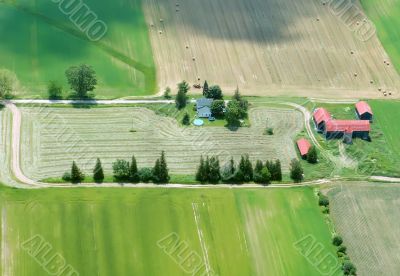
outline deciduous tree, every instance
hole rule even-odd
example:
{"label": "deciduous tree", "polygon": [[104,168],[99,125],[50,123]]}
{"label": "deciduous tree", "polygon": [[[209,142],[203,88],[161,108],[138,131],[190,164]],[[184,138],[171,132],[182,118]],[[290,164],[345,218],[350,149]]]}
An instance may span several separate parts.
{"label": "deciduous tree", "polygon": [[75,91],[77,97],[82,99],[88,97],[88,92],[92,92],[97,84],[96,74],[92,67],[84,64],[77,66],[73,66],[66,70],[66,74],[67,80],[71,88],[71,89]]}
{"label": "deciduous tree", "polygon": [[301,166],[301,163],[296,159],[292,159],[290,167],[290,175],[291,179],[295,182],[301,182],[303,179],[303,170]]}
{"label": "deciduous tree", "polygon": [[119,159],[117,161],[113,163],[113,174],[115,179],[119,181],[125,181],[129,180],[130,173],[130,169],[129,162],[125,160]]}

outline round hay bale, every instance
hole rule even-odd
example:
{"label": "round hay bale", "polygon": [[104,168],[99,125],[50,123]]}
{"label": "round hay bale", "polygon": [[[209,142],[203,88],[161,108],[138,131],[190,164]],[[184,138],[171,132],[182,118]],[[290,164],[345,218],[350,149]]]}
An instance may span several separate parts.
{"label": "round hay bale", "polygon": [[186,45],[186,49],[189,49],[189,47],[190,46]]}
{"label": "round hay bale", "polygon": [[164,21],[161,17],[159,21],[162,22]]}
{"label": "round hay bale", "polygon": [[390,62],[385,63],[389,66],[390,64]]}
{"label": "round hay bale", "polygon": [[197,59],[194,57],[192,57],[192,60],[195,61]]}
{"label": "round hay bale", "polygon": [[152,23],[149,24],[151,25],[149,26],[154,27],[154,24]]}
{"label": "round hay bale", "polygon": [[354,53],[354,51],[351,51],[352,56]]}
{"label": "round hay bale", "polygon": [[162,32],[160,29],[159,34],[163,34],[163,30]]}
{"label": "round hay bale", "polygon": [[382,89],[380,88],[378,88],[378,91],[382,91]]}
{"label": "round hay bale", "polygon": [[392,92],[389,92],[389,95],[392,95]]}
{"label": "round hay bale", "polygon": [[370,83],[373,84],[375,82],[372,80],[370,80]]}
{"label": "round hay bale", "polygon": [[356,73],[354,73],[354,76],[357,77],[359,75]]}
{"label": "round hay bale", "polygon": [[316,21],[320,21],[320,19],[318,18],[316,18]]}

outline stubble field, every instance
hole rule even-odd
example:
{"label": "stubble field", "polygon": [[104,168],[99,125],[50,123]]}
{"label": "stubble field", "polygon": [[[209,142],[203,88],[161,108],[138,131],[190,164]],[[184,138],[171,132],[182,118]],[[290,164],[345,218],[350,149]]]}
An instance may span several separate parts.
{"label": "stubble field", "polygon": [[328,5],[324,5],[319,0],[233,0],[229,1],[217,0],[190,0],[184,1],[166,0],[143,0],[147,23],[150,27],[150,35],[158,71],[158,81],[161,88],[168,85],[174,87],[179,80],[185,79],[193,83],[199,79],[219,84],[229,92],[233,92],[238,84],[243,93],[251,95],[287,95],[329,97],[381,97],[378,87],[396,92],[399,83],[398,76],[394,68],[384,64],[384,60],[389,59],[376,36],[365,42],[358,39],[356,34],[337,16],[333,15]]}
{"label": "stubble field", "polygon": [[400,268],[400,258],[399,254],[400,240],[399,236],[400,222],[398,211],[400,207],[400,186],[397,184],[373,183],[344,183],[328,193],[331,200],[331,215],[339,234],[343,236],[345,244],[348,248],[348,253],[358,270],[358,275],[397,275]]}
{"label": "stubble field", "polygon": [[[318,268],[311,263],[293,245],[310,234],[322,247],[319,257],[335,253],[330,241],[330,233],[317,205],[316,199],[311,188],[289,189],[239,189],[109,189],[62,189],[18,190],[0,187],[1,231],[1,275],[47,275],[48,271],[55,273],[63,267],[54,262],[45,262],[57,253],[65,260],[65,264],[70,266],[69,272],[73,270],[82,275],[230,275],[320,275]],[[197,273],[186,273],[193,270],[184,259],[191,253],[197,257],[194,262]],[[34,251],[46,244],[49,251],[43,255],[44,250]],[[175,242],[182,244],[174,249]],[[57,275],[69,274],[65,272]]]}
{"label": "stubble field", "polygon": [[[233,131],[223,127],[192,127],[182,128],[175,119],[157,115],[149,109],[138,107],[125,107],[121,108],[111,107],[85,109],[63,108],[46,108],[42,109],[21,107],[22,115],[21,150],[22,154],[21,159],[23,172],[32,179],[38,180],[50,177],[61,177],[64,172],[69,170],[73,159],[88,174],[90,175],[97,157],[101,159],[106,173],[112,174],[112,164],[117,158],[129,160],[134,153],[140,167],[152,167],[163,149],[166,153],[167,161],[171,174],[179,174],[194,175],[201,155],[218,155],[222,165],[232,157],[238,160],[242,154],[249,154],[252,161],[259,159],[263,161],[277,159],[281,159],[283,171],[288,172],[290,160],[297,157],[292,138],[303,129],[302,113],[289,109],[257,108],[251,109],[249,114],[251,127],[246,127]],[[267,125],[275,128],[275,134],[271,136],[263,134]]]}

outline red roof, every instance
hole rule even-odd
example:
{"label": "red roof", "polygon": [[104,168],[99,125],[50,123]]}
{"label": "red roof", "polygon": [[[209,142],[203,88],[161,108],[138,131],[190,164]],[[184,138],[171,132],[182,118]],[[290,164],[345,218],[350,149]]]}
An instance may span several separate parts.
{"label": "red roof", "polygon": [[370,113],[372,115],[373,113],[371,107],[368,105],[369,104],[363,101],[359,101],[361,102],[356,103],[356,105],[355,105],[357,110],[360,115],[367,113]]}
{"label": "red roof", "polygon": [[322,108],[319,108],[314,111],[314,119],[318,126],[321,122],[329,122],[327,121],[331,120],[331,115],[326,109]]}
{"label": "red roof", "polygon": [[301,138],[303,139],[301,139],[297,141],[297,145],[299,149],[301,156],[307,155],[311,147],[311,145],[307,139]]}
{"label": "red roof", "polygon": [[351,133],[355,131],[370,131],[370,122],[366,120],[331,120],[326,123],[326,131],[329,132],[342,132]]}

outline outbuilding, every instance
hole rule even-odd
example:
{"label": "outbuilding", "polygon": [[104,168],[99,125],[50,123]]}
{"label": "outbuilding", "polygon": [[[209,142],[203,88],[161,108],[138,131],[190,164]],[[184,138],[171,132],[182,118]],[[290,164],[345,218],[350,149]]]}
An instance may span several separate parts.
{"label": "outbuilding", "polygon": [[311,145],[310,143],[307,139],[303,138],[297,141],[297,146],[299,150],[300,154],[302,158],[306,158],[308,153],[309,153],[310,147],[311,149]]}
{"label": "outbuilding", "polygon": [[313,116],[314,122],[316,127],[319,132],[324,132],[326,123],[331,120],[331,115],[326,109],[322,108],[317,108],[314,112]]}
{"label": "outbuilding", "polygon": [[362,120],[367,120],[371,122],[372,122],[373,118],[373,113],[371,107],[365,101],[361,101],[357,103],[356,103],[355,107],[356,113],[359,119]]}
{"label": "outbuilding", "polygon": [[370,139],[369,135],[370,129],[370,122],[367,120],[331,120],[326,123],[326,127],[324,132],[326,139],[333,139],[344,138],[345,143],[351,143],[353,138],[357,137],[366,140]]}

